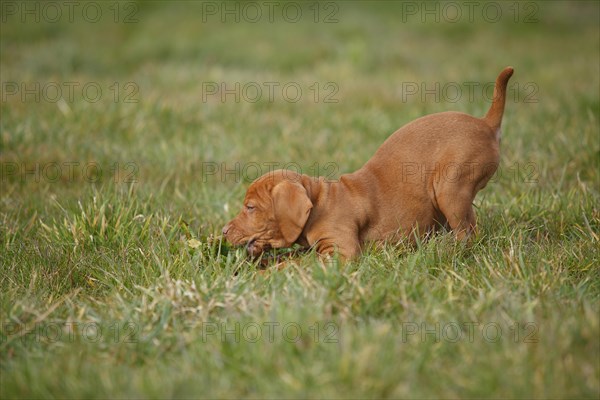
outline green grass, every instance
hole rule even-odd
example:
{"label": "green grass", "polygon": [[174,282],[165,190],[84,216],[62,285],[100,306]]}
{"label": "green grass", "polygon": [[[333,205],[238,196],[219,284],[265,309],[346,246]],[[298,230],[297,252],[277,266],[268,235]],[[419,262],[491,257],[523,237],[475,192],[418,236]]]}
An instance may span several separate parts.
{"label": "green grass", "polygon": [[[598,2],[549,2],[521,3],[519,22],[514,22],[508,3],[502,3],[507,17],[492,25],[476,13],[473,21],[421,23],[419,15],[406,18],[400,2],[341,2],[333,24],[313,23],[310,3],[303,3],[305,18],[290,24],[276,14],[274,23],[221,23],[217,15],[202,22],[202,3],[136,2],[135,24],[114,23],[109,2],[99,23],[88,23],[77,13],[74,21],[22,23],[18,14],[2,22],[0,43],[2,94],[1,108],[0,289],[0,398],[216,397],[221,398],[385,397],[596,398],[600,395],[599,160],[600,13]],[[293,162],[305,172],[336,177],[359,168],[394,129],[421,115],[451,109],[483,116],[490,103],[479,88],[455,101],[417,95],[402,100],[402,84],[488,83],[506,64],[516,67],[504,120],[500,173],[476,199],[480,234],[472,248],[463,248],[446,233],[414,248],[406,244],[367,247],[364,255],[352,263],[322,262],[312,253],[297,258],[281,271],[271,267],[264,271],[219,240],[220,228],[237,212],[251,176],[208,174],[208,164],[229,167]],[[203,102],[203,82],[242,86],[250,82],[298,83],[304,92],[298,103],[289,102],[278,92],[271,103],[265,91],[257,103],[210,96]],[[11,81],[20,85],[78,82],[73,98],[55,102],[11,93]],[[98,83],[104,95],[96,102],[87,101],[79,90],[88,82]],[[324,103],[329,81],[337,85],[336,103]],[[533,9],[538,22],[523,23],[524,15]],[[316,82],[321,90],[316,102],[310,87]],[[534,87],[536,103],[524,101]],[[130,11],[120,2],[121,20]]]}

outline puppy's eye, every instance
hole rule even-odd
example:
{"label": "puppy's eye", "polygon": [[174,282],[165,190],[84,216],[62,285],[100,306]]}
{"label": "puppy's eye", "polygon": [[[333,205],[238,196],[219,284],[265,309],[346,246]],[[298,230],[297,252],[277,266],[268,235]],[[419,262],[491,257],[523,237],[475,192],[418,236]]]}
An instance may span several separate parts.
{"label": "puppy's eye", "polygon": [[248,204],[244,207],[246,207],[247,211],[251,211],[255,210],[255,206],[250,204]]}

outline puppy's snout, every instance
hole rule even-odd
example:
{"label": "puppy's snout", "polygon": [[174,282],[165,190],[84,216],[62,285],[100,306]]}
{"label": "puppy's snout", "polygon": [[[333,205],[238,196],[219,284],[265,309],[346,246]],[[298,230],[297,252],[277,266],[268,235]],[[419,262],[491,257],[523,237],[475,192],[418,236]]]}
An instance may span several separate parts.
{"label": "puppy's snout", "polygon": [[228,235],[227,234],[231,227],[231,223],[226,224],[223,228],[222,231],[223,236],[224,235]]}

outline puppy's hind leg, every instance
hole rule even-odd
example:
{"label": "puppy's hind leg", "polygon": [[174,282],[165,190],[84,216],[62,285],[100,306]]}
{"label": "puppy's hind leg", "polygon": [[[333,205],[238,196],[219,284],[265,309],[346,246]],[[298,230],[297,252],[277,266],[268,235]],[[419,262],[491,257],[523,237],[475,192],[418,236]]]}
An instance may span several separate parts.
{"label": "puppy's hind leg", "polygon": [[440,210],[447,220],[449,226],[459,240],[467,240],[476,233],[476,220],[473,208],[472,203],[474,197],[471,191],[450,186],[443,188],[442,193],[436,193],[437,201]]}

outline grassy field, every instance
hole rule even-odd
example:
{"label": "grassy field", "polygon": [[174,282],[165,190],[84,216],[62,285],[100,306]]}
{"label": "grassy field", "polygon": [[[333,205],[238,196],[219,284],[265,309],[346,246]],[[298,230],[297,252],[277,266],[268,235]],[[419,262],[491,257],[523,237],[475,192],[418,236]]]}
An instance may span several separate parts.
{"label": "grassy field", "polygon": [[[70,11],[68,2],[2,2],[0,46],[1,93],[0,302],[0,398],[161,398],[165,397],[254,398],[354,397],[397,398],[598,398],[600,391],[599,161],[600,7],[598,2],[431,3],[429,15],[421,2],[274,3],[180,2],[80,2]],[[368,249],[356,262],[323,264],[314,254],[301,255],[280,271],[271,266],[263,270],[220,240],[220,228],[237,213],[250,180],[274,165],[332,178],[359,168],[394,130],[420,115],[451,109],[483,116],[490,103],[490,84],[507,64],[515,67],[504,117],[501,166],[494,180],[475,198],[480,232],[472,248],[462,248],[446,233],[414,248],[404,243]]]}

